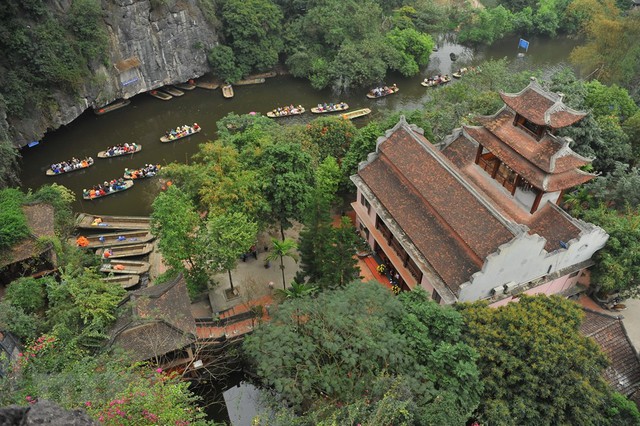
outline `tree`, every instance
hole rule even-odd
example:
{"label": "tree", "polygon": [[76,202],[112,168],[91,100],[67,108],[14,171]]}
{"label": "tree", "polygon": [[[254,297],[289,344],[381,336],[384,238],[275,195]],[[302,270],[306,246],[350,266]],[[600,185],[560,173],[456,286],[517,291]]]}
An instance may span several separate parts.
{"label": "tree", "polygon": [[491,9],[479,9],[469,25],[464,26],[459,35],[460,42],[464,42],[490,44],[502,38],[507,34],[511,32],[513,28],[513,15],[501,5]]}
{"label": "tree", "polygon": [[319,268],[319,275],[314,282],[324,288],[329,288],[342,287],[357,278],[359,271],[355,254],[357,250],[358,236],[349,217],[343,216],[339,226],[330,228],[329,238],[318,242],[321,246],[317,254],[319,258],[318,266]]}
{"label": "tree", "polygon": [[409,76],[417,74],[420,68],[426,66],[429,61],[429,57],[435,45],[435,43],[430,35],[422,33],[412,28],[399,29],[395,28],[386,34],[386,40],[398,54],[399,61],[391,64],[391,68],[398,70],[405,76]]}
{"label": "tree", "polygon": [[481,303],[457,305],[464,318],[465,325],[462,335],[465,341],[479,353],[478,363],[484,388],[476,414],[479,422],[489,424],[608,424],[606,418],[606,402],[612,392],[601,376],[608,361],[594,341],[580,334],[579,329],[583,314],[579,305],[560,297],[534,296],[521,295],[517,303],[512,303],[496,308],[490,308]]}
{"label": "tree", "polygon": [[242,70],[236,65],[236,61],[234,53],[230,47],[222,45],[215,46],[209,54],[208,59],[212,67],[213,73],[225,82],[230,83],[234,82],[242,78]]}
{"label": "tree", "polygon": [[6,297],[12,305],[20,308],[29,313],[39,313],[45,306],[45,289],[43,280],[39,280],[31,277],[22,277],[12,282],[7,286]]}
{"label": "tree", "polygon": [[222,269],[228,271],[230,287],[233,292],[233,283],[231,270],[235,268],[239,258],[242,254],[247,252],[254,243],[258,229],[257,224],[249,219],[246,215],[237,212],[228,215],[212,216],[209,217],[206,224],[208,245],[207,251],[208,261]]}
{"label": "tree", "polygon": [[272,237],[272,249],[265,260],[269,262],[278,259],[280,260],[280,267],[282,275],[283,289],[286,290],[285,270],[284,261],[284,257],[289,257],[298,262],[298,256],[295,252],[297,245],[293,240],[286,238],[281,241]]}
{"label": "tree", "polygon": [[341,161],[349,148],[355,135],[358,131],[351,121],[336,117],[323,118],[325,117],[314,120],[306,126],[306,133],[309,135],[311,142],[317,145],[321,154],[321,160],[328,156],[333,157],[336,161]]}
{"label": "tree", "polygon": [[290,299],[294,299],[306,297],[312,295],[317,292],[318,288],[314,286],[302,283],[298,283],[294,281],[291,284],[290,288],[278,289],[274,292],[279,296],[286,300]]}

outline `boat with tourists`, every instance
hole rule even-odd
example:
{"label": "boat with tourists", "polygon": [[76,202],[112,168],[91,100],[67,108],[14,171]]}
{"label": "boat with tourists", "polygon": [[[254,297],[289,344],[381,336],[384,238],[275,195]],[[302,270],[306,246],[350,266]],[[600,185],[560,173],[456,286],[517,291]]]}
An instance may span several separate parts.
{"label": "boat with tourists", "polygon": [[223,97],[228,99],[234,97],[234,93],[233,88],[231,84],[227,84],[222,87],[222,91]]}
{"label": "boat with tourists", "polygon": [[160,138],[161,143],[166,143],[175,141],[192,135],[201,131],[201,127],[195,122],[192,126],[186,125],[180,126],[175,129],[170,130],[164,133],[166,134]]}
{"label": "boat with tourists", "polygon": [[437,75],[434,77],[432,77],[424,79],[421,83],[422,86],[427,87],[433,87],[446,84],[450,82],[451,82],[451,77],[448,75]]}
{"label": "boat with tourists", "polygon": [[184,92],[174,87],[170,86],[165,86],[161,88],[162,91],[167,93],[175,97],[179,97],[184,95]]}
{"label": "boat with tourists", "polygon": [[109,158],[127,155],[132,155],[141,151],[143,146],[135,143],[126,143],[124,144],[120,144],[110,147],[103,151],[98,152],[97,157],[100,158]]}
{"label": "boat with tourists", "polygon": [[300,105],[296,106],[292,105],[288,105],[290,106],[279,107],[272,110],[266,113],[267,117],[273,118],[277,118],[290,116],[301,115],[306,111],[305,108]]}
{"label": "boat with tourists", "polygon": [[75,243],[78,247],[92,249],[107,247],[122,246],[135,244],[146,243],[153,240],[154,237],[149,230],[135,230],[137,231],[117,232],[112,232],[86,236],[80,236],[76,238]]}
{"label": "boat with tourists", "polygon": [[466,67],[462,67],[464,68],[461,68],[457,71],[453,73],[452,74],[453,77],[459,79],[465,74],[466,74],[468,70]]}
{"label": "boat with tourists", "polygon": [[197,87],[195,83],[191,80],[189,82],[183,83],[178,83],[174,84],[175,87],[181,90],[185,90],[189,91],[193,90]]}
{"label": "boat with tourists", "polygon": [[99,271],[105,273],[124,274],[142,274],[148,272],[150,268],[150,263],[142,261],[120,260],[114,260],[113,262],[109,262],[102,265]]}
{"label": "boat with tourists", "polygon": [[150,229],[150,217],[134,216],[121,216],[99,215],[95,215],[84,213],[79,213],[76,218],[76,228],[85,229],[97,229],[120,230],[146,230]]}
{"label": "boat with tourists", "polygon": [[106,181],[102,184],[96,185],[91,190],[83,189],[82,196],[84,200],[91,200],[104,197],[110,195],[130,189],[134,184],[133,180],[125,180],[121,178],[117,180]]}
{"label": "boat with tourists", "polygon": [[166,101],[171,100],[173,97],[170,95],[164,92],[157,90],[150,90],[152,91],[148,92],[150,95],[158,99]]}
{"label": "boat with tourists", "polygon": [[132,180],[149,178],[156,176],[158,172],[161,168],[161,165],[147,164],[143,167],[138,169],[131,169],[125,168],[123,178],[126,179],[132,179]]}
{"label": "boat with tourists", "polygon": [[362,108],[364,109],[360,109],[349,112],[341,115],[342,118],[350,120],[364,116],[365,116],[371,113],[371,109],[367,108]]}
{"label": "boat with tourists", "polygon": [[46,176],[54,176],[70,172],[84,169],[93,165],[94,161],[92,157],[87,157],[83,160],[79,160],[74,157],[70,160],[52,164],[46,172]]}
{"label": "boat with tourists", "polygon": [[370,99],[375,99],[383,97],[397,93],[400,89],[394,83],[391,87],[385,86],[377,87],[369,91],[366,96]]}
{"label": "boat with tourists", "polygon": [[150,253],[154,247],[152,243],[141,243],[135,244],[105,248],[101,248],[95,251],[97,256],[108,259],[115,258],[123,258],[128,257],[141,256]]}
{"label": "boat with tourists", "polygon": [[311,112],[315,114],[319,114],[337,112],[344,111],[349,109],[349,105],[344,102],[340,102],[335,104],[332,103],[328,104],[326,103],[322,104],[318,104],[318,107],[311,108]]}
{"label": "boat with tourists", "polygon": [[111,283],[116,283],[120,285],[125,290],[133,287],[137,285],[140,281],[140,276],[136,274],[125,274],[121,275],[117,275],[106,277],[101,279],[101,281]]}
{"label": "boat with tourists", "polygon": [[128,105],[132,102],[128,99],[119,99],[109,104],[99,108],[94,108],[93,110],[96,115],[102,115],[113,111]]}

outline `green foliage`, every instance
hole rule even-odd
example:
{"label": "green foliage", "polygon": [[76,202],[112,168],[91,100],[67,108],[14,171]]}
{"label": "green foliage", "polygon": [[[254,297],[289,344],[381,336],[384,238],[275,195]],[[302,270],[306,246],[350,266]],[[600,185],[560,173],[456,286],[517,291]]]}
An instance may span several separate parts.
{"label": "green foliage", "polygon": [[560,297],[532,296],[522,295],[518,302],[495,308],[490,308],[481,303],[458,305],[466,324],[462,336],[480,355],[478,362],[484,387],[477,415],[482,424],[607,424],[605,403],[611,392],[601,376],[607,360],[594,341],[580,334],[579,329],[583,314],[579,305]]}
{"label": "green foliage", "polygon": [[637,162],[640,158],[640,111],[634,114],[627,119],[623,124],[622,128],[627,136],[632,148],[633,158],[633,163]]}
{"label": "green foliage", "polygon": [[74,229],[75,223],[74,214],[71,205],[75,200],[75,196],[74,192],[64,186],[53,183],[53,184],[40,187],[35,193],[29,192],[25,200],[30,203],[46,203],[54,206],[54,221],[56,234],[63,238],[65,238],[70,235]]}
{"label": "green foliage", "polygon": [[638,408],[634,402],[626,398],[624,395],[614,392],[611,396],[609,404],[607,406],[607,410],[606,414],[611,425],[640,425],[640,415]]}
{"label": "green foliage", "polygon": [[430,35],[422,33],[414,29],[410,28],[401,29],[395,28],[386,34],[386,39],[398,56],[399,62],[390,64],[392,68],[397,70],[406,76],[411,76],[417,74],[420,68],[428,64],[429,57],[435,44]]}
{"label": "green foliage", "polygon": [[35,339],[43,329],[43,322],[41,318],[36,315],[27,313],[20,307],[15,305],[6,298],[0,302],[0,329],[8,331],[14,334],[24,342]]}
{"label": "green foliage", "polygon": [[23,309],[25,312],[30,314],[40,312],[45,306],[45,289],[42,280],[29,277],[22,277],[9,284],[6,291],[6,298],[10,301],[13,306]]}
{"label": "green foliage", "polygon": [[242,77],[242,70],[236,65],[236,61],[234,53],[230,47],[222,45],[218,45],[212,49],[208,56],[209,63],[211,64],[213,73],[225,82],[230,83],[237,81]]}
{"label": "green foliage", "polygon": [[280,268],[282,275],[283,290],[286,290],[284,258],[288,257],[297,262],[299,257],[295,251],[297,247],[296,242],[288,238],[285,238],[281,241],[275,238],[271,238],[272,248],[266,258],[267,263],[278,259],[280,260]]}
{"label": "green foliage", "polygon": [[585,83],[586,95],[584,100],[585,104],[597,118],[608,116],[615,116],[621,123],[640,111],[640,109],[631,98],[627,90],[616,85],[608,86],[604,85],[597,80],[593,80]]}
{"label": "green foliage", "polygon": [[[2,135],[3,131],[0,129],[0,190],[19,184],[18,169],[18,162],[20,155],[18,151],[10,141],[8,136]],[[0,108],[2,108],[2,94],[0,94]]]}
{"label": "green foliage", "polygon": [[28,227],[26,217],[21,207],[25,197],[23,193],[16,189],[5,189],[0,191],[0,249],[6,250],[18,242],[30,235],[30,231]]}
{"label": "green foliage", "polygon": [[491,9],[481,9],[477,10],[475,15],[470,23],[461,29],[458,39],[463,43],[477,43],[490,44],[502,38],[513,30],[513,15],[501,5]]}
{"label": "green foliage", "polygon": [[341,161],[349,148],[354,137],[357,132],[356,128],[350,120],[345,120],[338,117],[324,117],[314,120],[306,126],[306,134],[310,137],[310,141],[318,146],[322,157],[331,156],[337,161]]}

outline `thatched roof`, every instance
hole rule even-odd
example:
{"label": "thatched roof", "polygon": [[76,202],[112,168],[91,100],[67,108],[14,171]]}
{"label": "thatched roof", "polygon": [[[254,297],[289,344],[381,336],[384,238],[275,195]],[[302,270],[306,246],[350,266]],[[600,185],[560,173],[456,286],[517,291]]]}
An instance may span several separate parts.
{"label": "thatched roof", "polygon": [[31,236],[14,245],[11,249],[4,253],[0,258],[0,268],[34,257],[38,256],[51,249],[51,244],[40,245],[37,240],[42,237],[51,237],[55,236],[54,225],[54,210],[53,206],[43,203],[38,204],[24,205],[22,208],[26,216],[28,226],[31,232]]}

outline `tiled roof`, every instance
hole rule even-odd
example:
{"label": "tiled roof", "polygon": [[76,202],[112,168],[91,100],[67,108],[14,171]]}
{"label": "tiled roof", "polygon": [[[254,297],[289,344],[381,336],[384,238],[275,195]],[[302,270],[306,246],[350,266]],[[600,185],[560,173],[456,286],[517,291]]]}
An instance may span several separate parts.
{"label": "tiled roof", "polygon": [[456,171],[453,165],[421,135],[411,130],[404,121],[379,146],[379,156],[359,170],[358,174],[440,277],[454,291],[483,265],[484,259],[501,245],[513,239],[514,234],[502,220],[481,201],[475,191]]}
{"label": "tiled roof", "polygon": [[585,309],[585,317],[580,328],[582,334],[595,340],[609,359],[611,365],[604,371],[604,376],[608,383],[617,391],[625,395],[630,395],[640,388],[640,361],[627,335],[621,319],[604,314]]}
{"label": "tiled roof", "polygon": [[38,243],[38,238],[48,236],[55,236],[54,225],[54,209],[50,204],[38,203],[39,204],[25,205],[22,208],[26,217],[28,226],[32,235],[26,238],[12,247],[5,255],[0,256],[0,268],[18,262],[37,256],[51,248],[50,245],[44,247]]}
{"label": "tiled roof", "polygon": [[568,147],[567,143],[547,133],[542,139],[538,141],[521,128],[513,125],[514,115],[511,111],[505,109],[492,117],[477,117],[478,121],[501,141],[530,162],[545,172],[559,173],[571,170],[589,164],[591,160],[580,156]]}
{"label": "tiled roof", "polygon": [[594,178],[596,176],[577,169],[571,169],[563,172],[550,175],[531,162],[484,127],[470,127],[464,126],[464,133],[485,147],[503,162],[534,186],[547,192],[551,192],[558,191],[570,188],[586,182]]}
{"label": "tiled roof", "polygon": [[529,233],[541,236],[546,239],[545,250],[548,252],[563,248],[560,242],[567,243],[571,240],[579,237],[581,231],[574,223],[569,216],[562,212],[561,209],[552,203],[546,203],[542,208],[536,211],[528,225],[530,229]]}
{"label": "tiled roof", "polygon": [[564,104],[560,95],[547,91],[538,84],[534,79],[527,87],[520,92],[513,94],[501,93],[500,95],[505,103],[515,111],[537,125],[549,126],[555,128],[562,128],[575,123],[584,117],[587,113],[574,110]]}

